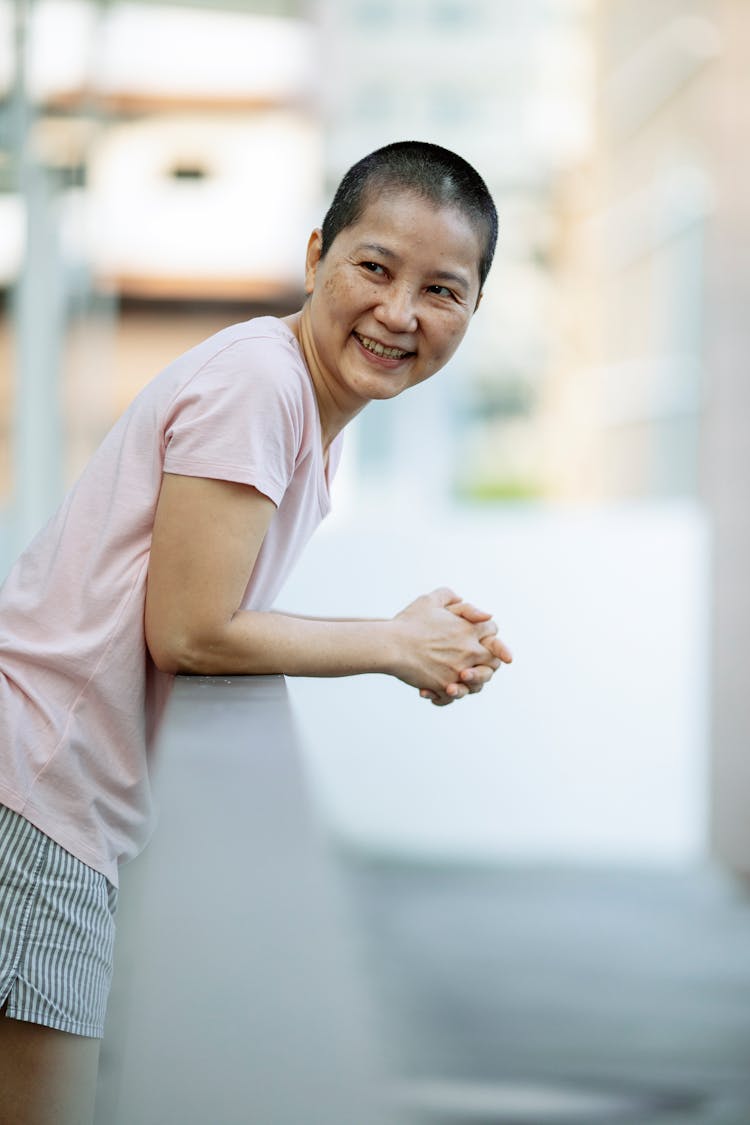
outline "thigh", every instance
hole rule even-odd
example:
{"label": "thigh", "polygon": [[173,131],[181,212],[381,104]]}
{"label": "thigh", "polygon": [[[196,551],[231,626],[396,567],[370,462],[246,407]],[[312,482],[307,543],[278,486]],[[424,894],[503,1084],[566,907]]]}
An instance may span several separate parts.
{"label": "thigh", "polygon": [[0,1013],[0,1125],[91,1125],[93,1113],[100,1042],[101,1041],[6,1017],[4,1006]]}
{"label": "thigh", "polygon": [[116,893],[104,876],[83,864],[23,818],[0,805],[0,1005],[5,1004],[5,1017],[85,1037],[100,1038],[103,1032],[104,1017],[112,970]]}

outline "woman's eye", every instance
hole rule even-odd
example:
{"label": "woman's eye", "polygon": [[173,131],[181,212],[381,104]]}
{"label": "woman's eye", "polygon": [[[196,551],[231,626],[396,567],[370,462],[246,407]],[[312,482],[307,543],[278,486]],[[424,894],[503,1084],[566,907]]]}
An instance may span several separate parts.
{"label": "woman's eye", "polygon": [[445,286],[436,284],[428,287],[428,291],[442,297],[453,297],[453,292]]}
{"label": "woman's eye", "polygon": [[366,261],[361,263],[364,269],[365,269],[369,272],[377,274],[382,274],[385,272],[382,266],[375,262],[370,261]]}

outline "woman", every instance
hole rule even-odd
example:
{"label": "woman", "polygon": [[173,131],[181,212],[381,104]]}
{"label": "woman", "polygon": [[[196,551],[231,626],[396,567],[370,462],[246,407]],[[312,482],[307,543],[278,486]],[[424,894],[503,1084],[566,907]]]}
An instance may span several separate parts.
{"label": "woman", "polygon": [[118,864],[137,854],[150,830],[148,756],[174,673],[332,676],[380,671],[395,676],[441,707],[480,690],[509,655],[490,616],[443,588],[418,599],[390,620],[335,621],[291,616],[270,608],[286,574],[329,506],[329,487],[339,459],[343,427],[371,400],[392,398],[435,374],[453,354],[478,306],[497,238],[497,215],[486,186],[471,166],[443,148],[419,142],[399,142],[369,155],[347,172],[320,229],[313,232],[307,246],[304,307],[288,318],[261,317],[226,329],[180,357],[148,385],[110,432],[55,516],[16,563],[0,597],[0,1125],[88,1120],[110,975]]}

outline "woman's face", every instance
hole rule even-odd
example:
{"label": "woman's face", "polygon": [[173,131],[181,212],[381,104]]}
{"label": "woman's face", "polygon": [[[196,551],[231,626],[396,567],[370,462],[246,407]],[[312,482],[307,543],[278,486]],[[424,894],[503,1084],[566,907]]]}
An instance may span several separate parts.
{"label": "woman's face", "polygon": [[342,409],[356,411],[369,400],[390,398],[430,377],[450,359],[464,335],[479,298],[480,237],[468,219],[454,207],[440,208],[412,193],[389,192],[371,200],[356,223],[340,232],[321,260],[320,231],[313,232],[307,251],[306,288],[309,298],[302,313],[304,349],[315,380],[322,378],[328,393]]}

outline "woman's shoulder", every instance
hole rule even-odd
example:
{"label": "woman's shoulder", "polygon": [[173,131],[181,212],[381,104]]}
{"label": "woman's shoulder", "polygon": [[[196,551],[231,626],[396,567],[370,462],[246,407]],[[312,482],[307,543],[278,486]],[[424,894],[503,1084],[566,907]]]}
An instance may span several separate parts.
{"label": "woman's shoulder", "polygon": [[220,378],[223,372],[233,379],[251,379],[257,382],[265,381],[280,389],[285,387],[288,392],[303,389],[306,383],[306,369],[296,338],[290,328],[277,317],[263,316],[228,326],[206,340],[194,350],[190,365],[197,376],[204,372],[211,378]]}
{"label": "woman's shoulder", "polygon": [[301,358],[296,338],[289,326],[280,318],[273,316],[262,316],[229,325],[204,341],[203,346],[218,355],[227,350],[259,355],[266,353],[277,358],[282,355]]}
{"label": "woman's shoulder", "polygon": [[147,384],[131,406],[137,410],[142,399],[155,404],[158,414],[165,409],[169,414],[177,405],[207,396],[240,397],[248,394],[278,396],[288,401],[304,402],[309,381],[296,338],[288,326],[276,317],[264,316],[227,326],[193,346],[178,356]]}

